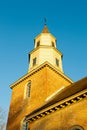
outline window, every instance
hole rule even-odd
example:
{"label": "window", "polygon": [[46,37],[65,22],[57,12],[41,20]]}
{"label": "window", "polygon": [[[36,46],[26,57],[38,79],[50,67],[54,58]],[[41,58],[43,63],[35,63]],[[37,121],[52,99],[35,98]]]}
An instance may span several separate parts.
{"label": "window", "polygon": [[25,86],[24,95],[24,99],[28,98],[29,97],[30,97],[31,85],[31,81],[29,81]]}
{"label": "window", "polygon": [[37,65],[36,64],[36,56],[33,60],[33,66]]}
{"label": "window", "polygon": [[30,97],[31,84],[31,82],[30,80],[27,84],[26,89],[26,97]]}
{"label": "window", "polygon": [[40,41],[37,42],[37,48],[40,44]]}
{"label": "window", "polygon": [[21,124],[21,130],[28,130],[28,121],[24,119]]}
{"label": "window", "polygon": [[52,42],[52,47],[54,47],[54,42]]}
{"label": "window", "polygon": [[56,57],[55,61],[56,59],[56,66],[59,66],[59,61]]}
{"label": "window", "polygon": [[68,130],[84,130],[81,126],[77,125],[73,126]]}

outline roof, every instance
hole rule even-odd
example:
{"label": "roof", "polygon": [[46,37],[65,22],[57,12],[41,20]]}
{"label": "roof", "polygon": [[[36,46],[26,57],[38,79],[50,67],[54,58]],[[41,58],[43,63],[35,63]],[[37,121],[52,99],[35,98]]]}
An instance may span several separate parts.
{"label": "roof", "polygon": [[44,25],[44,27],[42,31],[42,33],[49,33],[48,29],[46,25]]}
{"label": "roof", "polygon": [[69,97],[77,93],[86,89],[87,89],[87,77],[84,78],[66,87],[57,93],[54,97],[49,100],[47,100],[49,101],[45,103],[37,109],[32,112],[28,115],[27,114],[28,117],[48,107],[49,107],[54,104]]}
{"label": "roof", "polygon": [[51,35],[56,41],[56,37],[50,33],[46,24],[45,24],[43,29],[41,33],[34,38],[35,39],[39,37],[44,34],[48,34]]}

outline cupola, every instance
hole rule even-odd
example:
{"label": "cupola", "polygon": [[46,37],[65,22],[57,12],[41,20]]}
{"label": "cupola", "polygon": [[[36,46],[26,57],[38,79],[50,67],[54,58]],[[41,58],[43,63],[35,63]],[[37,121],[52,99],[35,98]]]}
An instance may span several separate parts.
{"label": "cupola", "polygon": [[62,65],[62,53],[56,49],[56,39],[49,31],[47,26],[45,24],[44,27],[42,31],[39,35],[35,37],[34,42],[34,50],[30,52],[29,57],[30,57],[30,61],[29,70],[28,70],[29,72],[34,69],[36,68],[45,62],[48,62],[52,65],[58,69],[63,72]]}

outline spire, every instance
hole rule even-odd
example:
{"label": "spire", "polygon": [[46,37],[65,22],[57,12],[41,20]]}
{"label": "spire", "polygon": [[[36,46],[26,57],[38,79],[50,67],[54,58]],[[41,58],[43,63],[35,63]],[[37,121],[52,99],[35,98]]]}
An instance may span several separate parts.
{"label": "spire", "polygon": [[44,18],[44,27],[42,31],[42,33],[49,33],[48,29],[46,25],[47,20],[48,19]]}
{"label": "spire", "polygon": [[44,27],[42,31],[42,33],[49,33],[49,31],[46,25],[44,25]]}

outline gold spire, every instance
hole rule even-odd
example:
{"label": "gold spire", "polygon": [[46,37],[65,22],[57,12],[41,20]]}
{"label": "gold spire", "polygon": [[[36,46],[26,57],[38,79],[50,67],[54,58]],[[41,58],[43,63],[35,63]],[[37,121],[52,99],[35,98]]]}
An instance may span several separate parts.
{"label": "gold spire", "polygon": [[42,31],[42,33],[49,33],[48,29],[46,25],[44,25],[44,27]]}

